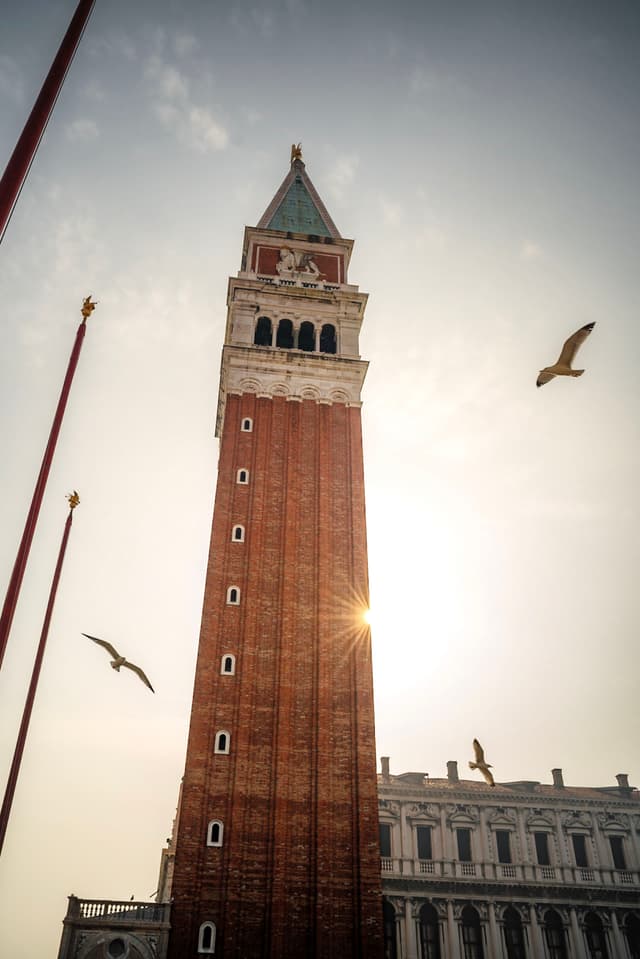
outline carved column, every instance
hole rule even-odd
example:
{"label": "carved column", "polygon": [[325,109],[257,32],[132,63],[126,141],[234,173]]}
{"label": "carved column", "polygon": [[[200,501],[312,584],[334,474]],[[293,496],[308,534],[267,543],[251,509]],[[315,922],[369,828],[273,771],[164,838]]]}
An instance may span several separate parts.
{"label": "carved column", "polygon": [[500,935],[500,931],[497,926],[495,912],[495,906],[493,902],[488,902],[489,936],[491,948],[491,956],[495,959],[504,959],[504,953],[502,939]]}
{"label": "carved column", "polygon": [[480,841],[480,853],[482,865],[482,875],[486,877],[489,873],[493,879],[496,875],[497,867],[495,864],[497,857],[493,862],[493,869],[490,869],[488,865],[491,861],[489,848],[488,827],[485,810],[481,810],[479,823]]}
{"label": "carved column", "polygon": [[458,930],[454,917],[453,904],[450,900],[447,903],[447,935],[449,943],[448,956],[452,959],[461,959]]}
{"label": "carved column", "polygon": [[610,914],[613,943],[613,950],[617,959],[624,959],[628,954],[626,947],[620,928],[616,913],[613,910]]}
{"label": "carved column", "polygon": [[516,818],[517,830],[520,842],[520,858],[522,865],[522,879],[534,878],[534,870],[529,868],[532,863],[529,842],[529,835],[525,823],[525,810],[521,809],[516,809]]}
{"label": "carved column", "polygon": [[541,929],[538,923],[535,906],[530,905],[531,950],[533,959],[545,959],[545,952]]}
{"label": "carved column", "polygon": [[403,955],[408,959],[418,959],[417,936],[416,922],[414,916],[414,902],[410,899],[405,899],[405,920],[404,918],[406,951]]}
{"label": "carved column", "polygon": [[451,843],[451,836],[446,819],[446,813],[443,805],[440,811],[442,848],[443,870],[444,875],[449,875],[453,874],[451,863],[452,856]]}
{"label": "carved column", "polygon": [[319,326],[315,326],[315,343],[314,347],[316,353],[320,351],[320,335],[321,331]]}
{"label": "carved column", "polygon": [[588,959],[585,948],[583,932],[579,925],[576,910],[574,907],[570,907],[570,919],[572,932],[572,936],[574,941],[574,952],[577,959]]}

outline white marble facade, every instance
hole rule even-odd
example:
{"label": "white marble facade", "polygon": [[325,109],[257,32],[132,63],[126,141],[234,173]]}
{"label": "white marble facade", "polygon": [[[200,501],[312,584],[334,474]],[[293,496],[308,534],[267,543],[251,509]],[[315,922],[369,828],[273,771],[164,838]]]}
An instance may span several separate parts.
{"label": "white marble facade", "polygon": [[480,781],[458,780],[457,763],[449,763],[448,778],[433,779],[422,773],[390,774],[388,758],[379,779],[379,810],[381,830],[381,860],[385,923],[386,959],[592,959],[640,959],[640,792],[628,786],[627,777],[620,774],[616,786],[593,788],[564,786],[561,770],[553,770],[553,783],[515,782],[489,787]]}

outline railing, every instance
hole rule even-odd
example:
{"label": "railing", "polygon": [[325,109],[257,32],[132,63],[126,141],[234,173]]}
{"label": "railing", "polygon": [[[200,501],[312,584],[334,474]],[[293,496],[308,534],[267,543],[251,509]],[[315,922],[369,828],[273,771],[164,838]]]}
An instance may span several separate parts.
{"label": "railing", "polygon": [[381,857],[381,872],[386,875],[425,876],[423,877],[468,879],[477,878],[499,882],[506,880],[525,882],[573,884],[597,884],[605,886],[640,886],[640,873],[630,870],[619,870],[579,867],[567,865],[543,866],[531,863],[503,864],[491,862],[461,862],[457,860],[424,860],[408,858]]}
{"label": "railing", "polygon": [[98,900],[82,900],[70,896],[67,916],[84,920],[89,920],[139,922],[169,922],[170,903],[157,903],[126,901]]}

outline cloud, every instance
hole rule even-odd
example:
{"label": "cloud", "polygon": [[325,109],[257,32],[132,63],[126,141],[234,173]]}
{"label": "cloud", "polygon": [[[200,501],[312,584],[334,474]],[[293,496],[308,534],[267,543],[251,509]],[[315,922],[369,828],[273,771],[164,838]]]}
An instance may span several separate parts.
{"label": "cloud", "polygon": [[527,261],[539,260],[543,255],[543,250],[534,242],[526,239],[522,244],[520,251],[520,259]]}
{"label": "cloud", "polygon": [[6,98],[15,102],[21,102],[24,97],[24,87],[21,73],[15,61],[10,57],[0,53],[0,97]]}
{"label": "cloud", "polygon": [[94,140],[99,137],[99,129],[96,123],[92,120],[79,118],[66,126],[65,131],[67,138],[73,142],[86,142]]}
{"label": "cloud", "polygon": [[338,157],[334,162],[326,177],[329,191],[337,198],[341,198],[346,190],[353,182],[359,162],[359,156],[352,154]]}
{"label": "cloud", "polygon": [[178,33],[174,39],[174,46],[177,56],[185,56],[194,52],[198,45],[198,41],[194,35],[185,33]]}
{"label": "cloud", "polygon": [[401,205],[381,195],[379,200],[384,223],[389,226],[399,226],[403,218],[403,210]]}
{"label": "cloud", "polygon": [[[148,58],[145,69],[145,76],[150,87],[153,100],[153,112],[165,128],[174,134],[179,141],[189,148],[202,153],[213,152],[225,149],[229,141],[228,132],[207,107],[195,103],[191,94],[191,82],[183,71],[155,54]],[[186,43],[188,35],[182,35],[183,47]]]}

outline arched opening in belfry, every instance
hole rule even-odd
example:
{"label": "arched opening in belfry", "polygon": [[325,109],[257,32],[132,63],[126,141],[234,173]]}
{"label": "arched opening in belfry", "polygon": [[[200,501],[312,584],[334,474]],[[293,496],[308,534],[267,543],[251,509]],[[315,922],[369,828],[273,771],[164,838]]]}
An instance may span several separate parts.
{"label": "arched opening in belfry", "polygon": [[324,324],[322,327],[320,337],[320,352],[332,354],[336,354],[336,334],[335,327],[330,324]]}
{"label": "arched opening in belfry", "polygon": [[270,318],[264,316],[260,316],[257,321],[254,337],[254,345],[270,346],[272,342],[272,324]]}
{"label": "arched opening in belfry", "polygon": [[293,348],[293,326],[291,320],[283,319],[279,323],[277,332],[276,347],[283,348],[289,349]]}
{"label": "arched opening in belfry", "polygon": [[298,348],[305,351],[315,351],[315,329],[313,323],[306,321],[300,325],[298,344]]}

